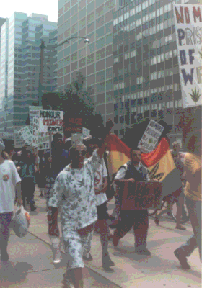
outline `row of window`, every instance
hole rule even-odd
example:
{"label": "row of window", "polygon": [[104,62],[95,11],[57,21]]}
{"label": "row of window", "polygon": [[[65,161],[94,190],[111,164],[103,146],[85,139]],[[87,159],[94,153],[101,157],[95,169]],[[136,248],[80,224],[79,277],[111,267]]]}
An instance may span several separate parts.
{"label": "row of window", "polygon": [[[172,10],[172,4],[170,3],[168,4],[167,4],[163,7],[162,7],[155,12],[150,12],[152,13],[148,14],[141,19],[138,20],[139,25],[159,16]],[[120,16],[113,21],[113,26],[114,26],[122,22],[133,15],[134,15],[140,12],[148,6],[145,7],[144,2],[143,2],[141,8],[141,4],[130,10],[130,12],[126,12],[124,15]],[[147,0],[146,3],[148,2]],[[155,3],[155,0],[154,1]]]}

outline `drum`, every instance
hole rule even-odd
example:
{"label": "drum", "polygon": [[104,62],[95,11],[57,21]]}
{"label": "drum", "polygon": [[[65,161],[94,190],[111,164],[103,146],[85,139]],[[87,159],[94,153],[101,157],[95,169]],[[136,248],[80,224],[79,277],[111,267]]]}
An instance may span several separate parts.
{"label": "drum", "polygon": [[120,209],[123,210],[139,210],[148,209],[150,208],[155,209],[161,204],[162,196],[162,183],[154,181],[148,181],[150,182],[142,181],[136,181],[133,183],[131,182],[115,180],[115,182],[119,187],[120,205]]}

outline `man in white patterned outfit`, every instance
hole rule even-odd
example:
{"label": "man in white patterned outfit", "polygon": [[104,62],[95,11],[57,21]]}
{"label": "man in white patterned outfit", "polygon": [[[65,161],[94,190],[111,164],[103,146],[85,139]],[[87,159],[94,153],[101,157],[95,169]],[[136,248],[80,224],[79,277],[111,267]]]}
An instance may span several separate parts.
{"label": "man in white patterned outfit", "polygon": [[48,205],[48,220],[49,228],[48,232],[51,237],[59,237],[58,222],[57,223],[58,208],[61,207],[61,220],[63,243],[68,262],[67,265],[66,280],[68,284],[72,283],[74,288],[83,288],[83,283],[82,268],[84,267],[83,256],[84,247],[88,239],[88,236],[93,227],[93,223],[97,220],[97,216],[96,201],[94,191],[94,174],[98,167],[98,161],[103,157],[99,149],[94,156],[88,159],[84,163],[84,159],[86,146],[80,145],[70,149],[71,164],[65,167],[62,172],[58,173]]}
{"label": "man in white patterned outfit", "polygon": [[[110,258],[107,248],[108,248],[108,244],[110,233],[109,227],[107,221],[108,217],[107,210],[107,198],[106,194],[107,186],[107,170],[104,159],[103,157],[100,161],[99,166],[95,173],[94,182],[94,188],[96,196],[97,208],[97,213],[98,219],[97,221],[98,231],[100,235],[100,240],[102,247],[102,266],[105,271],[110,272],[114,271],[109,267],[115,265],[113,261]],[[83,259],[88,261],[92,261],[92,257],[90,253],[93,231],[89,235],[88,243],[85,249],[85,253]],[[96,155],[98,147],[103,147],[102,155],[105,150],[103,143],[103,139],[94,139],[94,141],[92,140],[91,146],[95,149],[92,155]]]}

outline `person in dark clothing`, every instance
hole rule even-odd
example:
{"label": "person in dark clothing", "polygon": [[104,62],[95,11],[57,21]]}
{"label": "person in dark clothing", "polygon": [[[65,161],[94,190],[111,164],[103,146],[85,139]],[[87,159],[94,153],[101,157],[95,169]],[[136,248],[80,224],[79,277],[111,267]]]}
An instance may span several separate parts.
{"label": "person in dark clothing", "polygon": [[30,152],[26,146],[22,148],[22,154],[17,164],[17,169],[22,180],[21,184],[22,194],[23,206],[25,207],[26,203],[26,199],[27,197],[27,201],[30,205],[30,210],[35,212],[36,208],[34,199],[35,185],[35,159],[31,152],[31,150]]}
{"label": "person in dark clothing", "polygon": [[[149,226],[148,210],[140,210],[120,211],[120,220],[116,229],[113,236],[113,242],[114,246],[118,246],[118,243],[121,238],[129,232],[131,228],[133,228],[135,239],[135,253],[142,255],[150,256],[151,255],[150,251],[146,247],[146,243],[147,233]],[[147,170],[141,163],[141,151],[136,147],[131,150],[131,161],[127,162],[124,166],[120,167],[120,168],[115,177],[115,180],[126,181],[134,183],[136,181],[149,181],[149,175]],[[116,192],[118,195],[118,185],[115,184],[116,188]]]}

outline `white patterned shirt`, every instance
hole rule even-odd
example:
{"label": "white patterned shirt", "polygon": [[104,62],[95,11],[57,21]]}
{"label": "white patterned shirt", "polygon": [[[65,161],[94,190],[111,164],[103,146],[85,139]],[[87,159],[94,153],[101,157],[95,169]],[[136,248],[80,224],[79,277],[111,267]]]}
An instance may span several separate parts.
{"label": "white patterned shirt", "polygon": [[98,168],[98,163],[99,159],[96,152],[91,158],[85,160],[83,168],[79,169],[73,169],[70,164],[62,170],[58,175],[52,190],[52,194],[49,200],[48,207],[61,207],[61,216],[62,232],[64,240],[72,237],[74,238],[79,236],[75,231],[81,228],[83,228],[93,223],[97,220],[97,207],[96,198],[94,192],[94,176],[95,172]]}

